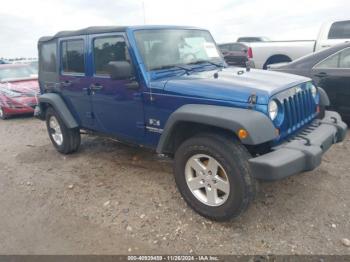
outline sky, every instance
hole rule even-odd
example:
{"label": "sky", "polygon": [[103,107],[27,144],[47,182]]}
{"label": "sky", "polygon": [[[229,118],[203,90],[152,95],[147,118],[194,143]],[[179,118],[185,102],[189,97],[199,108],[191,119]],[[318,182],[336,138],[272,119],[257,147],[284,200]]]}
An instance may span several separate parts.
{"label": "sky", "polygon": [[309,40],[316,39],[320,26],[326,21],[342,19],[350,19],[350,0],[229,0],[217,0],[213,1],[197,0],[65,0],[0,0],[0,57],[10,58],[21,57],[37,57],[37,50],[36,46],[38,38],[45,35],[52,35],[61,30],[74,30],[90,26],[107,25],[140,25],[144,24],[159,25],[183,25],[196,26],[209,29],[217,43],[234,41],[240,36],[266,36],[274,40],[299,40],[304,39]]}

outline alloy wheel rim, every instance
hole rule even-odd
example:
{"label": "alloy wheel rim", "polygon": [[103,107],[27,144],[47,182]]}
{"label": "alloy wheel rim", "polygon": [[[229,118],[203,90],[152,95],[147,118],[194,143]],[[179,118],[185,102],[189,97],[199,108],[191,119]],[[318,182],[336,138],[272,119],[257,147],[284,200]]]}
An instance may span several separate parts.
{"label": "alloy wheel rim", "polygon": [[55,116],[51,116],[49,120],[49,124],[50,132],[51,136],[56,144],[60,146],[61,145],[63,144],[63,135],[60,127],[56,117]]}
{"label": "alloy wheel rim", "polygon": [[185,169],[185,176],[188,187],[193,195],[201,202],[209,206],[220,206],[224,204],[227,200],[230,193],[230,186],[228,177],[226,172],[219,162],[214,158],[208,155],[204,154],[196,154],[189,158],[186,164]]}

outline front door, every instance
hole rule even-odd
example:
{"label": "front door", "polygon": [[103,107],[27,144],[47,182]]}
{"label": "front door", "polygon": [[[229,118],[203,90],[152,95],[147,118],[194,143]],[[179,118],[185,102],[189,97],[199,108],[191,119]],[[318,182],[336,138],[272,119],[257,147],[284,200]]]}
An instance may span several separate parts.
{"label": "front door", "polygon": [[107,71],[107,66],[110,61],[127,61],[131,63],[127,42],[124,34],[108,34],[106,35],[93,35],[89,36],[89,41],[91,48],[91,54],[90,58],[92,66],[92,74],[90,86],[92,107],[96,128],[105,133],[113,135],[119,138],[134,141],[141,141],[144,135],[144,123],[142,91],[138,84],[136,77],[131,79],[119,80],[112,80]]}

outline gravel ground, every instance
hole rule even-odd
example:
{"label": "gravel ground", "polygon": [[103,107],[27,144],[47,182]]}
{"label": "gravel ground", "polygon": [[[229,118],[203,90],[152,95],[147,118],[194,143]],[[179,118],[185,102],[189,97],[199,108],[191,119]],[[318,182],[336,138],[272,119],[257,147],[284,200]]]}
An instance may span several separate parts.
{"label": "gravel ground", "polygon": [[261,183],[257,198],[250,207],[241,217],[226,223],[214,223],[199,216],[186,206],[176,188],[170,161],[159,161],[154,153],[142,149],[129,147],[107,139],[83,135],[81,148],[77,154],[64,156],[57,153],[49,140],[44,122],[30,118],[16,118],[0,122],[0,254],[185,254],[268,254],[350,254],[350,248],[341,242],[345,238],[350,239],[350,140],[349,135],[346,141],[333,147],[324,157],[322,165],[317,170],[272,183]]}

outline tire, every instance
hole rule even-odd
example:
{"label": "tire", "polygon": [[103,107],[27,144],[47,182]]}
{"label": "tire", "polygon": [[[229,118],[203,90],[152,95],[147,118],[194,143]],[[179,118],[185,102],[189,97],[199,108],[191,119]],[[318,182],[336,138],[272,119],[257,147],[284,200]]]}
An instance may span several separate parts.
{"label": "tire", "polygon": [[8,119],[8,115],[6,115],[2,107],[0,107],[0,119],[4,120]]}
{"label": "tire", "polygon": [[[238,216],[247,209],[250,203],[254,198],[256,193],[256,181],[252,176],[248,161],[250,155],[244,146],[238,141],[231,136],[213,134],[209,133],[196,136],[187,140],[181,144],[175,154],[174,169],[176,183],[181,194],[189,206],[201,215],[207,218],[218,221],[226,221]],[[198,157],[201,164],[213,165],[209,163],[213,158],[218,165],[218,172],[214,172],[214,178],[222,178],[217,180],[217,184],[212,181],[213,175],[208,172],[209,168],[205,171],[203,175],[191,168],[191,162]],[[193,191],[190,188],[192,181],[198,181],[197,177],[206,177],[204,183],[201,178],[202,188]],[[215,202],[209,200],[214,198],[207,192],[212,192],[213,189]],[[195,173],[194,180],[188,180]],[[210,156],[208,160],[203,156]],[[229,194],[222,194],[226,191]],[[223,187],[224,191],[219,190]],[[207,196],[207,201],[204,200]]]}
{"label": "tire", "polygon": [[70,129],[66,126],[61,118],[57,112],[53,108],[49,107],[46,112],[46,124],[49,136],[52,143],[59,153],[66,154],[72,153],[77,151],[80,145],[81,140],[79,128]]}

